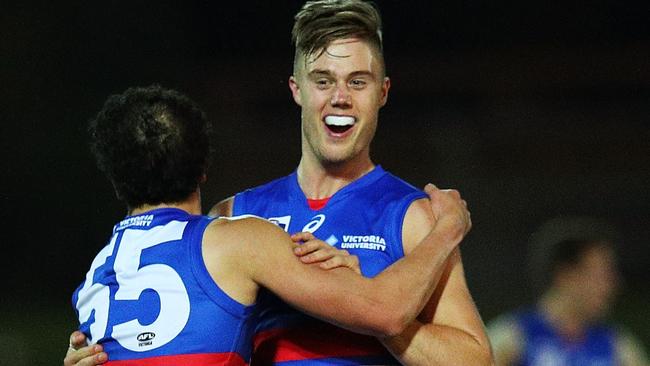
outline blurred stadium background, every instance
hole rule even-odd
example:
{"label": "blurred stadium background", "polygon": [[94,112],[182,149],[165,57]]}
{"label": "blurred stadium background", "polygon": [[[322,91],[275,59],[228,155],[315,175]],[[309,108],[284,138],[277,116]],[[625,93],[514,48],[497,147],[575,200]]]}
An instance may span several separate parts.
{"label": "blurred stadium background", "polygon": [[[485,321],[533,300],[525,270],[526,246],[532,232],[545,220],[556,215],[590,215],[611,221],[623,234],[620,263],[626,286],[611,316],[638,335],[650,348],[650,250],[650,21],[648,4],[609,0],[552,3],[532,0],[523,2],[468,1],[439,3],[426,1],[377,1],[384,18],[385,51],[392,88],[387,106],[383,110],[373,148],[374,161],[419,187],[431,180],[439,186],[459,188],[471,206],[474,228],[462,246],[469,285]],[[201,1],[109,2],[16,2],[0,5],[0,145],[2,149],[0,195],[3,228],[2,291],[0,298],[0,365],[60,365],[69,335],[76,323],[69,296],[83,278],[93,256],[109,237],[112,225],[126,213],[105,178],[96,170],[87,147],[86,124],[108,95],[136,85],[156,83],[183,91],[201,104],[217,127],[219,157],[203,190],[205,210],[219,199],[293,171],[300,155],[299,109],[292,102],[287,86],[293,52],[290,42],[291,19],[303,1],[259,1],[234,3]]]}

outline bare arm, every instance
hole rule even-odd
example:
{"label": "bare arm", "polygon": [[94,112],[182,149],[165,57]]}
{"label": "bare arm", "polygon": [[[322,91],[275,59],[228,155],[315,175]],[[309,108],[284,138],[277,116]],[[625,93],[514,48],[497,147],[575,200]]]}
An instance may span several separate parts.
{"label": "bare arm", "polygon": [[[319,266],[324,269],[332,269],[340,267],[347,267],[360,274],[361,273],[358,258],[345,250],[340,250],[326,243],[318,241],[314,241],[307,244],[303,245],[301,250],[295,252],[302,262],[306,264],[319,263]],[[219,202],[212,207],[208,215],[214,217],[231,217],[234,203],[234,195]]]}
{"label": "bare arm", "polygon": [[[229,249],[229,253],[211,254],[204,250],[204,259],[209,265],[208,269],[220,286],[235,299],[247,288],[252,288],[250,284],[240,279],[232,280],[237,271],[224,271],[228,264],[212,266],[211,262],[230,257],[232,269],[236,266],[256,285],[268,288],[289,303],[305,312],[324,320],[357,332],[375,335],[393,335],[402,331],[416,316],[432,294],[435,283],[432,276],[470,228],[469,215],[459,195],[431,188],[433,200],[444,208],[443,213],[433,229],[411,255],[399,261],[374,278],[364,278],[345,268],[324,271],[315,266],[302,264],[292,253],[293,245],[282,230],[261,220],[249,219],[234,221],[217,235],[226,243],[234,240],[232,245],[215,245],[216,251]],[[230,281],[224,281],[224,277],[230,276]]]}
{"label": "bare arm", "polygon": [[[259,285],[270,288],[288,302],[308,313],[349,329],[373,335],[393,335],[403,331],[405,325],[412,321],[431,295],[435,283],[433,273],[442,265],[449,254],[471,227],[471,223],[463,202],[458,195],[429,188],[433,203],[443,206],[441,217],[434,229],[424,239],[422,244],[407,258],[401,260],[373,279],[364,278],[345,268],[324,271],[316,266],[303,264],[292,254],[293,244],[282,230],[267,222],[256,219],[246,219],[218,229],[211,249],[204,247],[204,258],[209,271],[223,290],[236,300],[245,303],[253,303]],[[212,209],[211,213],[223,214],[222,208]],[[241,281],[242,273],[250,281]],[[75,358],[69,354],[65,361]],[[65,365],[76,365],[74,360]],[[82,365],[94,365],[98,363],[94,362]],[[221,245],[229,242],[233,245]]]}
{"label": "bare arm", "polygon": [[[415,321],[411,323],[403,333],[397,336],[380,339],[390,352],[404,365],[428,365],[445,364],[488,365],[493,363],[488,339],[485,332],[484,326],[467,287],[459,249],[457,247],[448,260],[434,275],[438,285],[425,308]],[[427,205],[421,200],[413,203],[407,212],[403,231],[405,249],[408,258],[413,252],[413,246],[423,234],[423,229],[434,224],[437,215],[435,205],[430,213]]]}

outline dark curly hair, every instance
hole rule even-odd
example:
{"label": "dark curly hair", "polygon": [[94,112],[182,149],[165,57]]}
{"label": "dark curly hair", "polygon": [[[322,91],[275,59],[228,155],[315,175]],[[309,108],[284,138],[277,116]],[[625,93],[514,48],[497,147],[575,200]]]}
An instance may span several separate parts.
{"label": "dark curly hair", "polygon": [[206,171],[208,165],[211,148],[210,143],[210,125],[205,116],[196,103],[176,91],[163,88],[159,84],[146,87],[133,87],[118,95],[111,95],[94,119],[90,121],[89,129],[91,140],[91,148],[98,166],[107,176],[114,186],[118,198],[124,201],[130,209],[146,204],[176,203],[185,200],[196,188]]}

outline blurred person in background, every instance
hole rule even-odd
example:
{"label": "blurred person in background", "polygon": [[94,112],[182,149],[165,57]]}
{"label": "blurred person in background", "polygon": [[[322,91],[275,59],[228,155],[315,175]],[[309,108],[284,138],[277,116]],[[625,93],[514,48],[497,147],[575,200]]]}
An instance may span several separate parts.
{"label": "blurred person in background", "polygon": [[533,281],[540,293],[536,305],[499,316],[488,324],[488,332],[497,365],[564,366],[602,366],[607,365],[648,366],[647,356],[640,342],[620,326],[607,323],[606,318],[619,289],[620,277],[617,265],[616,244],[619,240],[618,233],[607,223],[593,218],[579,217],[563,218],[559,217],[545,222],[532,237],[530,245],[529,268]]}

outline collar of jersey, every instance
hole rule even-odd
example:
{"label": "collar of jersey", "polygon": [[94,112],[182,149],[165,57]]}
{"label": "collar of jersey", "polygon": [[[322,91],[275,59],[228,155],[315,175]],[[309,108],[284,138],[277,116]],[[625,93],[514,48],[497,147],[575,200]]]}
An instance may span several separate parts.
{"label": "collar of jersey", "polygon": [[[386,172],[380,165],[376,165],[374,169],[339,190],[332,195],[326,205],[321,210],[344,198],[349,193],[364,188],[380,179]],[[298,197],[299,199],[305,207],[309,208],[307,198],[299,185],[297,177],[297,171],[294,171],[291,175],[289,187],[294,197]]]}
{"label": "collar of jersey", "polygon": [[169,217],[183,219],[192,215],[187,212],[177,208],[169,207],[164,208],[160,208],[154,209],[135,215],[128,215],[115,225],[113,230],[115,231],[119,229],[119,226],[122,221],[132,218],[149,215],[153,215],[153,221],[150,226],[156,226],[156,223],[162,220],[168,221]]}

